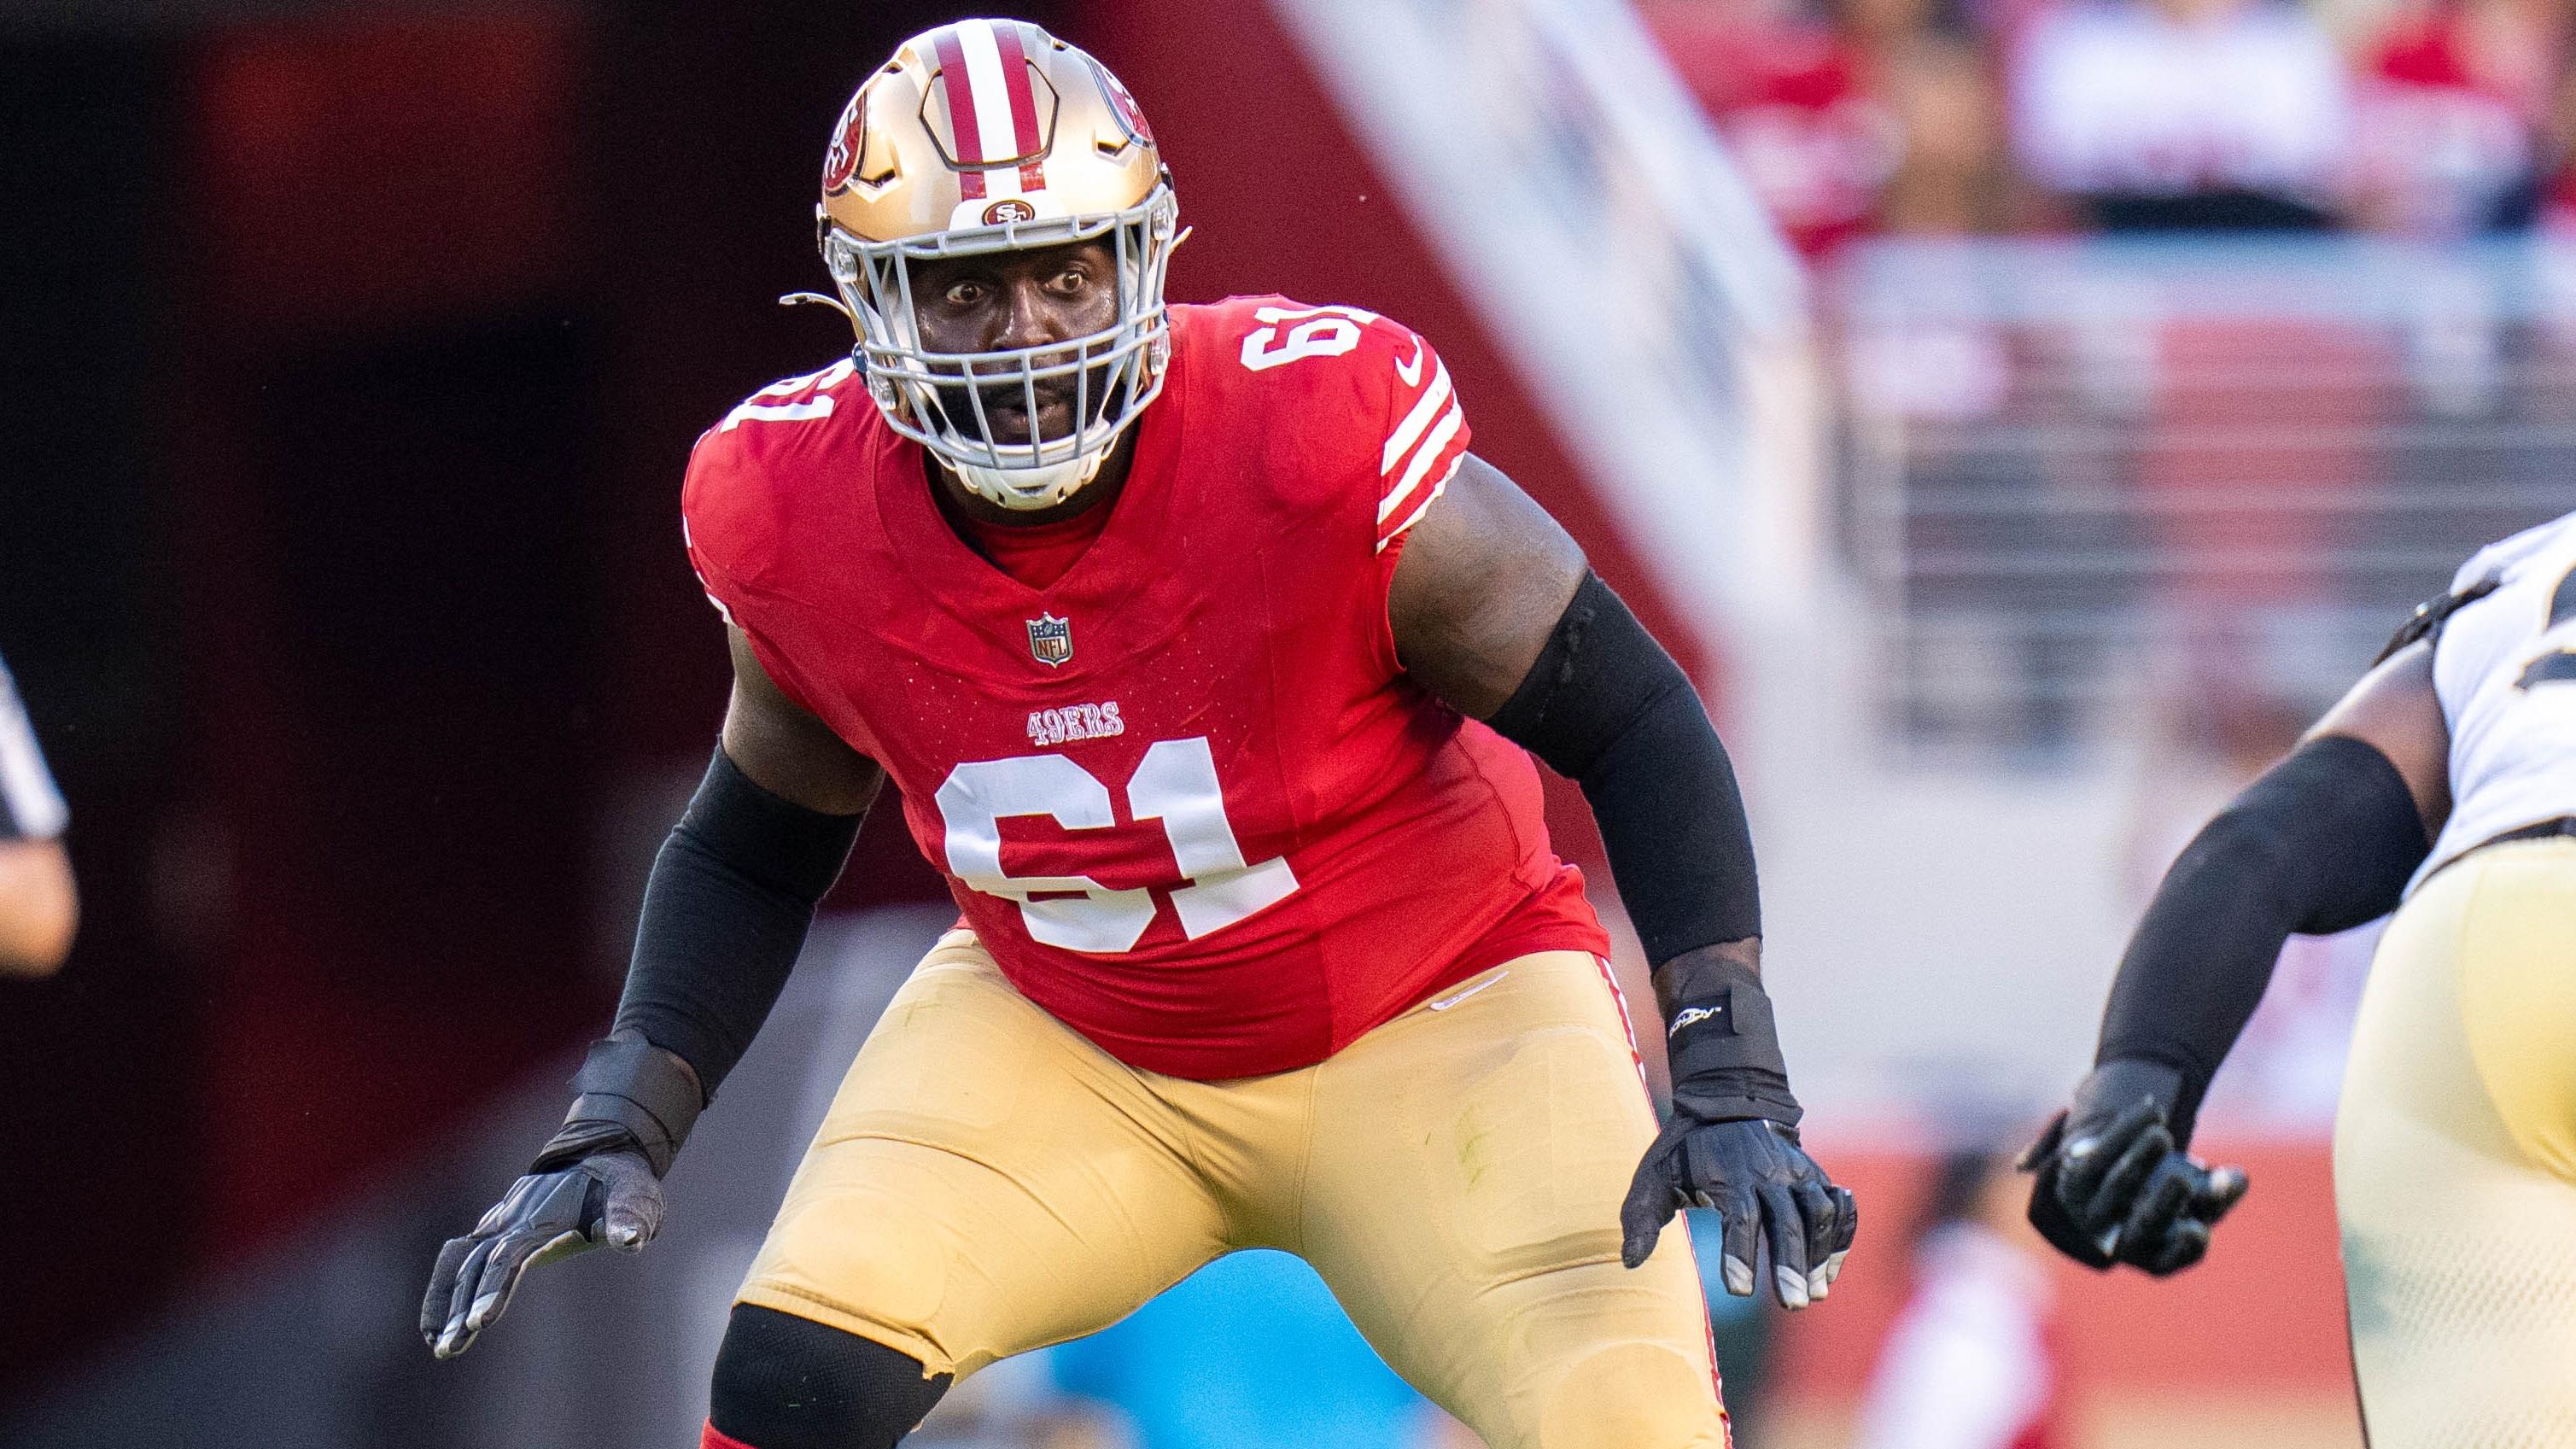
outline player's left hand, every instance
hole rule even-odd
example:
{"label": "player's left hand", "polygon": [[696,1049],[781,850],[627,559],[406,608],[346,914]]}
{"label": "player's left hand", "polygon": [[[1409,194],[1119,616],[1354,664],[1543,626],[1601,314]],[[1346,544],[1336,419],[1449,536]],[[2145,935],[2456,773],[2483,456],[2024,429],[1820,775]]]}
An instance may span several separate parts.
{"label": "player's left hand", "polygon": [[[1647,1151],[1622,1208],[1623,1262],[1632,1269],[1645,1261],[1673,1213],[1692,1205],[1716,1210],[1723,1224],[1722,1271],[1728,1292],[1749,1297],[1766,1278],[1784,1308],[1797,1309],[1825,1298],[1856,1236],[1857,1210],[1853,1194],[1835,1185],[1804,1151],[1794,1128],[1764,1119],[1708,1121],[1681,1107]],[[1757,1272],[1763,1245],[1768,1247],[1767,1272]]]}

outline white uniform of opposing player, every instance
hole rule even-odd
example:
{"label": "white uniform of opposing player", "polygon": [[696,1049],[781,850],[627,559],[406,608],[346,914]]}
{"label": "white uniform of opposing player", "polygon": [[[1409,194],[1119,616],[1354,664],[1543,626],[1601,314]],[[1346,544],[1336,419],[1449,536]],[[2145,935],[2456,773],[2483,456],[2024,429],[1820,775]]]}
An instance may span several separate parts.
{"label": "white uniform of opposing player", "polygon": [[2383,940],[2362,1005],[2335,1136],[2336,1185],[2356,1369],[2373,1449],[2512,1449],[2576,1445],[2576,833],[2497,842],[2499,837],[2576,817],[2576,513],[2484,549],[2459,572],[2455,594],[2495,579],[2493,591],[2450,617],[2434,649],[2434,686],[2449,733],[2450,815]]}

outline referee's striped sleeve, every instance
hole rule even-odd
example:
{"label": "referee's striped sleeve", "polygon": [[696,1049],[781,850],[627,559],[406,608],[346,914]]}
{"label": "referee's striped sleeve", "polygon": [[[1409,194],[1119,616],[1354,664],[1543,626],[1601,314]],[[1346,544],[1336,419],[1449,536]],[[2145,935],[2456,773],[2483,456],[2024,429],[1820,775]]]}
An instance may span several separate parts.
{"label": "referee's striped sleeve", "polygon": [[0,839],[50,839],[61,834],[68,822],[68,808],[44,762],[31,725],[4,664],[0,664]]}

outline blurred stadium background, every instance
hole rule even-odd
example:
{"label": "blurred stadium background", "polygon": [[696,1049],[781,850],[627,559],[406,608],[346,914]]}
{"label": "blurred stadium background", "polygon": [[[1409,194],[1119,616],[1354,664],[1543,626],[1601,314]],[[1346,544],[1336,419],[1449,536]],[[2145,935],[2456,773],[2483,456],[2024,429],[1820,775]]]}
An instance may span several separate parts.
{"label": "blurred stadium background", "polygon": [[[1694,671],[1738,754],[1762,840],[1773,978],[1818,1153],[1863,1195],[1866,1229],[1832,1302],[1798,1318],[1718,1304],[1729,1391],[1747,1449],[1996,1444],[1958,1428],[1998,1395],[2046,1404],[2057,1446],[2354,1446],[2325,1137],[2368,937],[2295,943],[2205,1120],[2208,1150],[2251,1165],[2256,1188],[2201,1269],[2162,1286],[2049,1265],[1993,1211],[1973,1260],[1914,1248],[1943,1156],[2013,1144],[2080,1072],[2125,926],[2188,831],[2364,666],[2385,631],[2478,543],[2576,505],[2576,93],[2564,0],[1026,0],[1018,12],[1099,53],[1153,116],[1196,235],[1174,267],[1176,300],[1264,290],[1385,310],[1435,337],[1476,410],[1479,446],[1559,514]],[[561,1110],[563,1077],[612,1002],[646,863],[704,760],[726,678],[717,631],[677,548],[676,485],[690,439],[743,393],[845,347],[837,317],[769,303],[821,280],[808,217],[825,132],[854,81],[903,35],[973,9],[939,4],[16,0],[0,10],[0,639],[73,807],[86,929],[62,977],[0,986],[0,1444],[463,1447],[691,1443],[727,1296],[848,1053],[940,917],[937,882],[881,809],[780,1014],[674,1176],[675,1225],[645,1258],[557,1268],[470,1359],[433,1365],[411,1325],[435,1242],[471,1221]],[[996,1446],[1437,1446],[1461,1441],[1378,1368],[1300,1266],[1255,1255],[1216,1268],[1113,1332],[978,1380],[921,1440]],[[1578,795],[1555,800],[1561,849],[1598,862]]]}

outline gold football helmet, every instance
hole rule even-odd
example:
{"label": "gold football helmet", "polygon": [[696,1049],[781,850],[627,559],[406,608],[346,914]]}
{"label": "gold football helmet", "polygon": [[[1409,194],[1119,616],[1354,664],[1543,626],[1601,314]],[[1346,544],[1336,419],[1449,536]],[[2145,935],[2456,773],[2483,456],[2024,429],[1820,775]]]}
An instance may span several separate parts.
{"label": "gold football helmet", "polygon": [[[1127,89],[1088,54],[1025,22],[970,18],[910,38],[859,88],[841,115],[826,157],[818,215],[820,249],[858,330],[857,354],[873,397],[897,432],[922,444],[977,493],[1004,507],[1033,510],[1059,502],[1093,477],[1125,429],[1160,390],[1169,353],[1163,282],[1177,234],[1177,204],[1151,132]],[[938,354],[923,349],[913,307],[911,260],[1105,239],[1117,259],[1118,319],[1108,330],[1027,350]],[[1058,437],[1038,433],[1039,383],[1070,378],[1075,387],[1071,431]],[[1015,389],[1022,395],[1030,436],[1005,442],[993,436],[987,400]]]}

